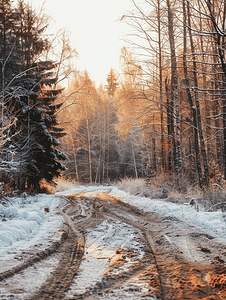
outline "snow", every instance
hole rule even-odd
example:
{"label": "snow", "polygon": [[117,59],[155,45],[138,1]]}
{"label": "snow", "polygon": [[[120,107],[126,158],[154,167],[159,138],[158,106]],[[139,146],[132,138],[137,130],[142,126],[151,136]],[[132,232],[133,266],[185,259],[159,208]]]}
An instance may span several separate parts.
{"label": "snow", "polygon": [[28,299],[31,293],[34,293],[41,285],[45,283],[47,279],[51,274],[54,270],[56,265],[58,264],[60,259],[62,255],[60,257],[58,253],[38,263],[34,266],[28,268],[20,273],[13,276],[1,282],[0,287],[0,299],[12,299],[12,294],[17,294],[13,299],[20,300]]}
{"label": "snow", "polygon": [[6,207],[0,204],[0,267],[1,273],[7,269],[7,266],[6,260],[11,258],[21,250],[29,248],[39,247],[40,249],[47,247],[49,243],[60,239],[60,235],[57,231],[62,225],[63,221],[63,217],[58,214],[58,207],[60,204],[61,198],[53,195],[42,194],[34,196],[26,196],[26,194],[19,197],[11,198],[8,207]]}
{"label": "snow", "polygon": [[[46,249],[50,243],[60,239],[60,232],[58,232],[62,227],[64,222],[63,218],[59,213],[59,208],[63,206],[65,200],[60,196],[78,194],[85,194],[86,197],[98,196],[98,193],[107,193],[127,203],[145,211],[158,214],[162,216],[173,218],[178,221],[178,226],[180,226],[180,221],[187,223],[189,227],[194,227],[198,230],[221,240],[222,243],[226,244],[226,214],[220,210],[213,212],[208,212],[200,207],[198,212],[196,207],[188,204],[178,204],[169,202],[166,200],[160,200],[137,196],[130,195],[116,186],[90,186],[78,185],[67,190],[59,192],[54,195],[40,194],[42,195],[30,196],[24,195],[20,197],[11,198],[7,207],[0,204],[0,273],[10,269],[22,262],[18,258],[24,249]],[[143,246],[136,229],[129,225],[119,221],[108,219],[93,228],[87,229],[85,253],[74,283],[71,288],[67,293],[67,298],[72,298],[76,294],[82,293],[90,289],[90,293],[102,279],[104,274],[108,271],[113,275],[128,270],[131,265],[141,260],[143,256]],[[20,295],[17,299],[23,299],[28,296],[30,292],[40,287],[43,282],[48,278],[60,259],[57,254],[46,259],[16,275],[6,280],[0,288],[0,292],[6,296],[12,294],[11,288],[19,283],[21,288]],[[115,259],[117,259],[116,250],[119,248],[129,249],[137,253],[137,256],[131,260],[127,258],[125,263],[118,268],[109,269],[109,264],[113,264]],[[185,249],[181,248],[185,255],[190,256],[186,238],[178,236],[176,240],[165,234],[166,239],[173,243],[184,245]],[[129,289],[132,285],[136,287],[142,282],[134,280],[127,283]],[[118,299],[122,290],[115,288],[115,292],[116,298],[112,297],[111,299]],[[99,299],[108,299],[108,295],[102,295]],[[36,281],[37,274],[41,274],[40,278]],[[147,288],[144,282],[143,289]]]}
{"label": "snow", "polygon": [[64,190],[60,192],[57,192],[56,195],[68,195],[72,194],[91,193],[107,193],[111,191],[113,187],[111,186],[98,186],[92,185],[88,186],[84,185],[78,185],[70,187],[70,189]]}
{"label": "snow", "polygon": [[194,205],[184,204],[179,204],[168,202],[162,200],[158,200],[142,197],[132,196],[122,191],[117,188],[113,188],[110,194],[116,197],[125,202],[144,210],[144,211],[156,213],[165,216],[170,217],[174,217],[189,224],[190,226],[194,226],[205,232],[218,238],[226,239],[226,214],[221,211],[211,212],[206,212],[202,210],[197,211]]}
{"label": "snow", "polygon": [[58,212],[58,206],[62,206],[62,197],[58,196],[86,193],[84,194],[91,197],[100,193],[107,193],[125,202],[151,213],[156,213],[166,217],[171,217],[176,218],[208,234],[221,240],[221,242],[226,243],[226,213],[219,210],[215,212],[207,212],[200,208],[198,212],[194,206],[187,204],[178,204],[160,200],[130,195],[116,186],[93,186],[78,185],[65,191],[59,192],[54,195],[41,194],[34,196],[26,196],[26,194],[19,197],[11,198],[8,206],[6,207],[0,204],[0,270],[2,272],[8,268],[6,261],[11,259],[21,250],[31,248],[35,248],[40,250],[44,249],[53,241],[60,240],[60,235],[57,231],[62,228],[63,218]]}
{"label": "snow", "polygon": [[167,217],[173,217],[178,219],[186,223],[190,226],[193,226],[200,230],[221,240],[222,242],[226,243],[226,213],[219,210],[215,212],[207,212],[200,207],[198,212],[195,206],[187,204],[180,204],[169,202],[162,200],[136,196],[130,195],[116,186],[76,186],[70,190],[57,193],[63,195],[85,193],[87,197],[96,195],[96,193],[109,193],[113,196],[129,204],[134,206],[147,212],[155,213]]}
{"label": "snow", "polygon": [[[226,242],[226,214],[219,210],[215,212],[207,212],[200,209],[198,212],[194,206],[187,204],[178,204],[160,200],[130,195],[124,191],[120,190],[117,186],[93,186],[78,185],[65,191],[59,192],[54,195],[42,194],[34,196],[26,196],[26,194],[20,197],[13,198],[9,201],[13,204],[6,207],[0,204],[0,260],[5,259],[18,249],[23,249],[31,247],[38,244],[42,245],[43,247],[51,241],[60,239],[60,235],[56,233],[63,223],[63,217],[58,214],[58,207],[62,199],[58,196],[65,195],[85,193],[87,197],[99,193],[109,193],[113,196],[118,198],[126,203],[133,205],[145,211],[159,214],[163,216],[176,218],[192,226],[196,227],[208,234],[221,239]],[[49,208],[49,212],[46,211],[45,208]]]}
{"label": "snow", "polygon": [[[106,220],[93,229],[89,229],[86,239],[86,248],[80,268],[79,275],[75,276],[74,283],[66,295],[69,298],[73,298],[77,294],[82,294],[88,289],[94,288],[97,283],[101,281],[102,277],[107,269],[110,261],[117,257],[116,252],[117,248],[129,249],[137,253],[136,258],[138,260],[142,258],[144,254],[142,249],[144,245],[140,242],[138,233],[133,230],[133,227],[125,223],[118,221]],[[112,270],[112,274],[116,274],[127,269],[136,262],[135,258],[132,263],[128,258],[126,262],[121,268]]]}

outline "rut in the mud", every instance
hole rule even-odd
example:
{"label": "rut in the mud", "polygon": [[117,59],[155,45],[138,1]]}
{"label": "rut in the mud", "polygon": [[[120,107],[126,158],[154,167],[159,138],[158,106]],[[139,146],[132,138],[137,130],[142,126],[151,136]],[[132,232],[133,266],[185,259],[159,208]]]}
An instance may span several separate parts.
{"label": "rut in the mud", "polygon": [[[226,274],[225,259],[226,257],[225,246],[219,244],[209,236],[200,234],[193,228],[188,228],[176,220],[173,222],[170,220],[164,219],[154,215],[146,213],[125,205],[119,202],[120,208],[116,208],[116,204],[104,204],[103,210],[109,215],[113,215],[128,223],[140,229],[146,241],[146,244],[154,256],[156,264],[156,269],[159,275],[163,299],[226,299],[226,288],[225,290]],[[207,252],[203,252],[204,248],[209,250]],[[178,240],[183,242],[177,244]],[[203,247],[208,245],[208,248]]]}
{"label": "rut in the mud", "polygon": [[61,238],[59,242],[55,242],[48,248],[42,251],[36,252],[38,253],[33,253],[32,257],[24,261],[24,262],[17,266],[11,269],[4,272],[0,273],[0,282],[15,275],[33,265],[45,259],[51,255],[57,252],[64,242],[68,239],[68,235],[66,232],[62,232]]}
{"label": "rut in the mud", "polygon": [[[161,299],[165,300],[172,299],[202,299],[211,300],[226,299],[226,248],[215,239],[180,221],[170,218],[165,218],[152,214],[144,212],[106,194],[100,194],[90,197],[81,194],[67,197],[67,203],[61,211],[68,226],[68,237],[63,236],[64,241],[60,247],[52,252],[61,254],[60,261],[45,283],[30,295],[29,299],[97,299],[101,300],[108,299]],[[28,299],[19,293],[14,299]],[[13,269],[4,275],[8,277],[13,275]]]}
{"label": "rut in the mud", "polygon": [[[218,243],[211,237],[198,232],[195,228],[189,228],[177,220],[165,219],[139,210],[113,198],[100,194],[98,198],[80,198],[84,201],[93,203],[93,207],[97,216],[104,218],[114,218],[124,222],[133,226],[140,231],[141,238],[146,243],[145,252],[146,262],[141,261],[141,269],[139,273],[141,278],[144,272],[149,281],[150,289],[140,296],[143,299],[148,298],[152,295],[160,299],[226,299],[225,285],[226,279],[225,256],[226,258],[225,246]],[[91,291],[95,294],[89,295],[86,293],[82,295],[78,295],[73,299],[78,299],[82,296],[88,299],[120,299],[121,296],[127,299],[127,293],[123,293],[123,287],[132,277],[136,277],[134,272],[125,272],[114,277],[107,276],[109,269],[103,277],[102,281]],[[135,289],[131,288],[130,292],[130,299],[137,299]],[[148,266],[155,272],[151,274],[147,271]],[[119,287],[122,291],[119,293]]]}
{"label": "rut in the mud", "polygon": [[61,250],[64,254],[59,264],[55,270],[47,281],[35,295],[32,295],[31,299],[35,300],[54,299],[62,299],[64,292],[68,290],[75,276],[81,261],[84,251],[84,242],[82,243],[79,242],[74,232],[70,229],[69,235],[68,239]]}

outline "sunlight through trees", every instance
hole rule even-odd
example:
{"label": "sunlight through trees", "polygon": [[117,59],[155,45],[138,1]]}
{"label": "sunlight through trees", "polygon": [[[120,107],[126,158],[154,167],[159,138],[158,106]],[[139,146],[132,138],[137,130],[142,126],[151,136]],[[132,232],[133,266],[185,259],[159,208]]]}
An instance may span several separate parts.
{"label": "sunlight through trees", "polygon": [[[193,183],[198,183],[200,187],[208,186],[210,182],[226,179],[226,116],[225,79],[226,75],[225,54],[225,19],[226,5],[224,1],[194,0],[190,1],[154,0],[133,1],[133,10],[122,16],[121,21],[128,23],[131,29],[126,38],[129,47],[121,49],[120,62],[120,73],[111,68],[106,76],[106,85],[96,86],[89,76],[88,71],[77,71],[73,64],[78,52],[70,46],[70,39],[66,30],[61,30],[51,36],[44,35],[48,24],[48,18],[42,9],[38,12],[21,0],[12,6],[10,0],[2,0],[0,8],[1,18],[0,26],[1,92],[1,175],[4,180],[11,180],[18,189],[37,188],[42,179],[52,182],[65,168],[58,160],[65,160],[66,170],[64,174],[79,181],[101,183],[119,179],[126,176],[148,178],[164,173],[178,177],[185,176]],[[68,86],[64,83],[66,78]]]}

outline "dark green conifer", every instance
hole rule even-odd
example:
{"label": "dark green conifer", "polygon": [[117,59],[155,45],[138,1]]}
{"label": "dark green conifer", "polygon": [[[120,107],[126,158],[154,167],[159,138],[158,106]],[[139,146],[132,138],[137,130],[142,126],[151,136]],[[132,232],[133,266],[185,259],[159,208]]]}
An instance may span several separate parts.
{"label": "dark green conifer", "polygon": [[[43,35],[46,28],[46,24],[40,24],[40,18],[31,7],[20,0],[16,8],[12,8],[9,1],[4,0],[9,4],[8,10],[14,17],[13,21],[7,24],[8,28],[5,39],[6,43],[6,49],[13,47],[13,51],[8,50],[0,54],[1,59],[6,62],[3,76],[1,78],[1,84],[6,73],[7,76],[1,92],[1,98],[4,99],[4,105],[9,111],[17,116],[17,122],[15,127],[11,131],[12,138],[7,145],[12,146],[16,149],[14,159],[17,163],[18,188],[22,189],[29,188],[38,190],[40,182],[43,178],[49,182],[53,182],[54,177],[58,177],[65,168],[58,160],[65,160],[66,156],[55,147],[61,145],[57,138],[64,136],[63,129],[59,128],[55,114],[62,104],[54,105],[54,102],[61,89],[55,89],[57,79],[55,73],[56,64],[51,61],[41,60],[45,52],[50,46],[49,42]],[[0,35],[3,35],[4,31],[2,29]],[[7,55],[11,59],[6,60]],[[10,73],[8,70],[16,70]]]}

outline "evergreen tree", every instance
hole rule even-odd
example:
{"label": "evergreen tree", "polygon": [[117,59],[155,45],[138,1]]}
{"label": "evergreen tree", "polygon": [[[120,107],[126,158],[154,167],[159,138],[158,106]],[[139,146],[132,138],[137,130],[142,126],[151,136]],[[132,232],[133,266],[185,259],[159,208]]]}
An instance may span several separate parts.
{"label": "evergreen tree", "polygon": [[108,93],[109,97],[113,97],[118,86],[119,86],[117,77],[113,69],[111,69],[107,77],[107,82],[106,89]]}
{"label": "evergreen tree", "polygon": [[11,0],[1,0],[0,5],[0,64],[1,67],[0,78],[1,85],[0,86],[1,96],[5,97],[4,96],[4,90],[13,74],[17,72],[18,60],[16,65],[15,62],[15,45],[16,41],[15,37],[12,33],[13,24],[15,21],[16,17],[11,7]]}
{"label": "evergreen tree", "polygon": [[[43,178],[52,183],[54,176],[58,177],[65,168],[58,160],[63,160],[67,157],[61,152],[55,148],[61,144],[56,138],[63,136],[63,129],[57,127],[58,124],[56,119],[55,112],[63,104],[54,105],[55,98],[61,91],[61,89],[53,89],[56,85],[57,81],[55,73],[56,64],[51,61],[42,61],[40,58],[50,46],[48,40],[42,36],[47,26],[39,21],[41,17],[37,15],[36,11],[22,1],[18,1],[18,5],[15,9],[9,8],[16,18],[11,24],[11,29],[7,34],[14,37],[14,50],[15,54],[9,53],[10,57],[19,57],[20,61],[11,59],[16,72],[7,77],[7,84],[4,90],[8,97],[6,104],[8,110],[17,115],[17,126],[11,131],[12,136],[17,131],[21,132],[10,141],[17,151],[14,158],[18,163],[18,187],[21,189],[28,188],[39,189],[39,183]],[[8,62],[5,65],[5,74],[10,67]]]}

